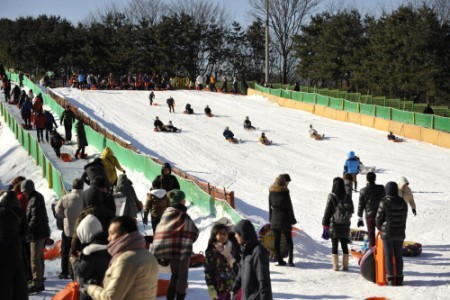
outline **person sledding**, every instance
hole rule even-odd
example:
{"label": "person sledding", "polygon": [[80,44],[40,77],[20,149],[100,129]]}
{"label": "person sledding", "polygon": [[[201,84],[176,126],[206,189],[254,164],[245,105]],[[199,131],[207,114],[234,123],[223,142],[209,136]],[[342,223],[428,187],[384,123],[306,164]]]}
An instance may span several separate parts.
{"label": "person sledding", "polygon": [[264,145],[271,145],[272,143],[272,141],[271,141],[266,137],[264,131],[261,135],[261,137],[259,139],[260,143]]}
{"label": "person sledding", "polygon": [[211,117],[213,116],[211,110],[209,106],[207,105],[204,110],[204,111],[206,115],[206,116]]}
{"label": "person sledding", "polygon": [[194,114],[194,111],[189,103],[187,104],[186,104],[184,113],[187,114]]}
{"label": "person sledding", "polygon": [[162,129],[164,129],[161,131],[170,132],[179,132],[182,130],[176,127],[172,124],[172,121],[168,121],[170,122],[167,125],[163,125]]}
{"label": "person sledding", "polygon": [[154,131],[161,132],[159,131],[163,131],[164,124],[163,123],[159,118],[157,115],[154,122]]}
{"label": "person sledding", "polygon": [[396,142],[401,142],[402,140],[402,139],[394,135],[392,131],[391,130],[387,136],[387,138],[389,141]]}
{"label": "person sledding", "polygon": [[310,128],[308,132],[311,138],[313,138],[317,140],[322,140],[324,138],[324,134],[319,134],[316,129],[314,129],[312,125],[309,126]]}
{"label": "person sledding", "polygon": [[251,121],[250,121],[248,116],[246,116],[246,117],[243,124],[244,129],[249,130],[254,130],[257,129],[253,126],[252,125]]}
{"label": "person sledding", "polygon": [[233,132],[230,130],[228,126],[224,129],[223,135],[228,142],[233,143],[238,143],[238,141],[234,136]]}

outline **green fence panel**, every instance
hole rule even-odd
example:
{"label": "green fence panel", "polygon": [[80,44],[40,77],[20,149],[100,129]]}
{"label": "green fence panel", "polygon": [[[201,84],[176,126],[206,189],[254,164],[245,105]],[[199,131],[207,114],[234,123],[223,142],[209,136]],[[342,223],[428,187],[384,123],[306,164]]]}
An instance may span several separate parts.
{"label": "green fence panel", "polygon": [[400,105],[400,109],[407,111],[412,111],[413,109],[414,104],[413,101],[409,101],[403,100],[405,101],[401,101]]}
{"label": "green fence panel", "polygon": [[390,115],[391,108],[389,107],[380,106],[376,106],[376,116],[385,119],[390,119],[391,117],[391,113]]}
{"label": "green fence panel", "polygon": [[103,149],[106,144],[106,138],[102,135],[95,131],[90,127],[86,125],[84,126],[86,134],[86,135],[89,145],[93,146],[98,149]]}
{"label": "green fence panel", "polygon": [[270,89],[270,94],[276,96],[281,97],[281,94],[282,90],[280,89]]}
{"label": "green fence panel", "polygon": [[64,193],[63,192],[64,188],[62,184],[61,176],[61,172],[56,169],[53,166],[52,171],[52,181],[53,189],[58,196],[59,198],[63,196]]}
{"label": "green fence panel", "polygon": [[302,101],[303,95],[305,93],[300,92],[292,91],[292,99],[296,101]]}
{"label": "green fence panel", "polygon": [[415,123],[416,125],[428,128],[433,128],[433,115],[418,113],[414,113],[415,115]]}
{"label": "green fence panel", "polygon": [[34,137],[30,135],[29,137],[30,149],[30,155],[36,160],[34,161],[38,161],[37,154],[38,154],[37,151],[36,146],[37,142]]}
{"label": "green fence panel", "polygon": [[343,99],[341,98],[329,97],[329,106],[334,109],[341,110],[343,110]]}
{"label": "green fence panel", "polygon": [[303,92],[308,93],[313,92],[313,89],[308,86],[300,86],[300,91]]}
{"label": "green fence panel", "polygon": [[449,115],[449,111],[448,107],[444,106],[435,106],[433,107],[432,107],[434,111],[435,115],[443,116],[444,117],[448,117]]}
{"label": "green fence panel", "polygon": [[317,103],[319,105],[325,106],[329,106],[329,97],[327,96],[317,94],[316,104]]}
{"label": "green fence panel", "polygon": [[423,113],[423,111],[426,106],[426,104],[419,103],[415,103],[413,106],[413,111],[419,113]]}
{"label": "green fence panel", "polygon": [[385,104],[385,106],[391,107],[393,108],[400,109],[400,105],[401,101],[400,99],[386,99]]}
{"label": "green fence panel", "polygon": [[312,93],[303,93],[303,102],[308,103],[310,103],[315,104],[316,98],[316,94]]}
{"label": "green fence panel", "polygon": [[366,104],[374,104],[373,101],[373,97],[370,95],[361,95],[360,102]]}
{"label": "green fence panel", "polygon": [[372,97],[372,104],[379,106],[386,106],[386,97]]}
{"label": "green fence panel", "polygon": [[360,102],[361,97],[361,93],[348,93],[346,99],[354,102]]}
{"label": "green fence panel", "polygon": [[359,112],[359,103],[353,102],[348,100],[344,100],[344,110],[347,111],[357,113]]}
{"label": "green fence panel", "polygon": [[391,113],[391,119],[398,122],[410,124],[414,124],[414,113],[412,112],[404,111],[397,109],[392,108]]}
{"label": "green fence panel", "polygon": [[186,193],[186,197],[191,201],[193,205],[200,208],[205,211],[209,212],[214,215],[216,214],[215,206],[214,204],[215,200],[209,195],[204,192],[197,186],[192,182],[184,180],[180,180],[180,188]]}
{"label": "green fence panel", "polygon": [[434,115],[434,128],[438,130],[447,131],[445,132],[450,132],[450,118],[448,118]]}
{"label": "green fence panel", "polygon": [[281,90],[281,97],[289,99],[291,99],[291,91],[289,90],[283,90],[285,89]]}
{"label": "green fence panel", "polygon": [[375,111],[376,107],[375,105],[369,104],[360,103],[359,106],[359,112],[362,114],[371,116],[375,116]]}

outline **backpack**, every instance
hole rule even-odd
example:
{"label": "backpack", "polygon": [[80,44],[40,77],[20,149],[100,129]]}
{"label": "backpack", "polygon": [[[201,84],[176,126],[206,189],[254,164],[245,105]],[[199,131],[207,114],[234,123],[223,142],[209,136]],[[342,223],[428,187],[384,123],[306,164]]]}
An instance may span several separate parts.
{"label": "backpack", "polygon": [[335,194],[332,194],[335,200],[333,203],[335,209],[332,218],[334,223],[339,224],[349,224],[351,220],[352,215],[352,211],[351,207],[349,203],[345,203],[345,200],[339,200]]}

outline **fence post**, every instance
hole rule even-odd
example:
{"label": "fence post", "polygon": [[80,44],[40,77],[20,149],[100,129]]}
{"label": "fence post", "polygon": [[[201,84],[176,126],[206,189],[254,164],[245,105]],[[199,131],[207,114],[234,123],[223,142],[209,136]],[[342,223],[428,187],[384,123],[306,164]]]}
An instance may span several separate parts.
{"label": "fence post", "polygon": [[49,173],[48,180],[48,184],[50,189],[54,188],[53,187],[53,177],[52,166],[50,162],[48,161],[47,161]]}

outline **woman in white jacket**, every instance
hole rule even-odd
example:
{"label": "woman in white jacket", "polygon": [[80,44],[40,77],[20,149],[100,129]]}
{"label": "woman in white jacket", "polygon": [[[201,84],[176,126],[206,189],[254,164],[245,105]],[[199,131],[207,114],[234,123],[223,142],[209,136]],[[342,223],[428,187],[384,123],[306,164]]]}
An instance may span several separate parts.
{"label": "woman in white jacket", "polygon": [[416,205],[414,199],[414,197],[410,188],[409,189],[409,184],[408,180],[404,177],[401,177],[398,183],[399,190],[398,191],[398,195],[401,197],[408,203],[412,210],[412,212],[416,217]]}

